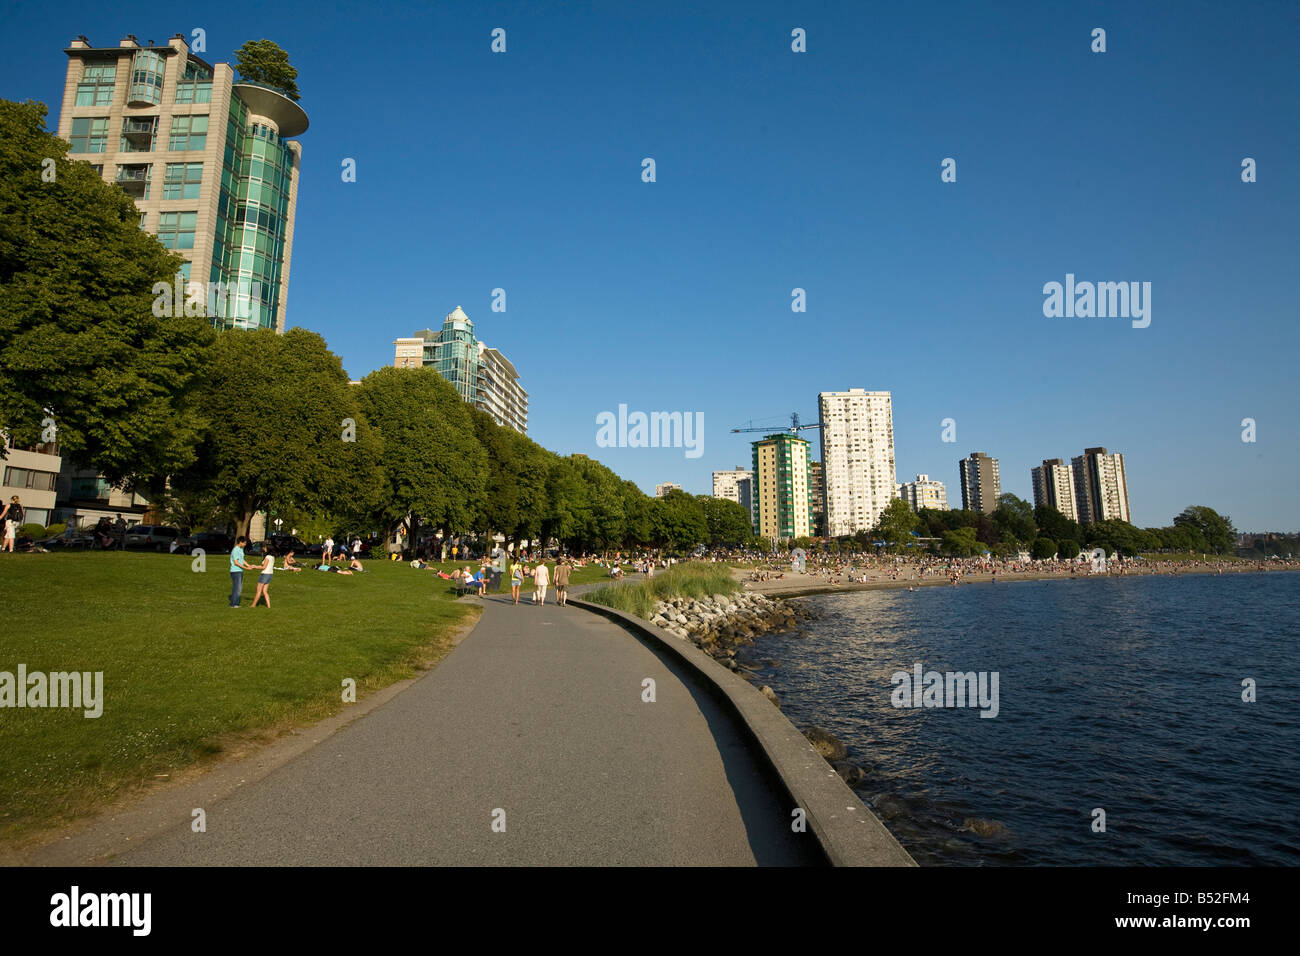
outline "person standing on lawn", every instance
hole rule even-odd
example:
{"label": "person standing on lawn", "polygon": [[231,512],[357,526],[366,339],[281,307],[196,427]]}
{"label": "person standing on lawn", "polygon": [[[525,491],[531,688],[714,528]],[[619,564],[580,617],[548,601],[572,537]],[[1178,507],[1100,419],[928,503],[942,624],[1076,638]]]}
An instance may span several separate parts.
{"label": "person standing on lawn", "polygon": [[243,570],[256,570],[257,566],[248,564],[245,560],[244,546],[247,542],[247,537],[239,535],[230,556],[230,570],[232,582],[232,589],[229,606],[234,609],[239,607],[242,594]]}
{"label": "person standing on lawn", "polygon": [[3,525],[3,541],[0,545],[0,549],[13,554],[17,534],[21,528],[24,518],[24,512],[18,496],[14,495],[0,512],[0,521]]}
{"label": "person standing on lawn", "polygon": [[259,574],[253,607],[258,605],[259,600],[264,599],[268,609],[270,608],[269,597],[269,586],[271,582],[275,561],[273,554],[267,553],[264,558]]}

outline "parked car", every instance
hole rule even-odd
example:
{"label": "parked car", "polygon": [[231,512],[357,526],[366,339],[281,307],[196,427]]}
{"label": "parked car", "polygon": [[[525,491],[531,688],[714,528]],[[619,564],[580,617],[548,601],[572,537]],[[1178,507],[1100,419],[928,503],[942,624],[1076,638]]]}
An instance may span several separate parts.
{"label": "parked car", "polygon": [[219,532],[202,532],[191,537],[191,548],[200,548],[206,553],[228,553],[233,547],[234,541],[230,536]]}
{"label": "parked car", "polygon": [[276,555],[283,555],[291,551],[299,555],[308,555],[310,546],[294,535],[284,534],[272,534],[267,539],[266,544]]}
{"label": "parked car", "polygon": [[179,529],[171,526],[148,525],[140,524],[127,528],[124,545],[126,549],[139,550],[149,550],[161,552],[167,552],[174,541],[182,537]]}
{"label": "parked car", "polygon": [[89,533],[74,531],[70,533],[63,533],[41,539],[35,542],[35,544],[48,550],[90,550],[94,545],[93,536]]}

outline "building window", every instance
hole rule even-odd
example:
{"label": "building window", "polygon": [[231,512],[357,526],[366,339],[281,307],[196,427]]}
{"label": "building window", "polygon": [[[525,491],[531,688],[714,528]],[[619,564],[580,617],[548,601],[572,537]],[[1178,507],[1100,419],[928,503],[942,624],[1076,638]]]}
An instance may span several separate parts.
{"label": "building window", "polygon": [[201,104],[210,103],[211,99],[212,78],[211,72],[191,61],[187,63],[184,73],[176,88],[175,102],[179,104],[199,103]]}
{"label": "building window", "polygon": [[131,84],[127,103],[146,103],[156,105],[161,104],[163,80],[165,68],[165,59],[163,54],[149,50],[141,50],[134,55],[132,65]]}
{"label": "building window", "polygon": [[174,249],[192,249],[194,245],[197,212],[162,212],[159,218],[158,239],[164,247]]}
{"label": "building window", "polygon": [[75,102],[75,106],[104,106],[112,103],[116,72],[116,63],[107,64],[86,64],[83,71],[82,82],[78,85]]}
{"label": "building window", "polygon": [[6,467],[4,477],[4,483],[5,487],[42,491],[53,491],[57,473],[12,467]]}
{"label": "building window", "polygon": [[70,140],[72,153],[102,153],[106,151],[109,117],[96,118],[82,117],[73,119]]}
{"label": "building window", "polygon": [[173,118],[170,136],[169,150],[206,150],[206,138],[209,117],[205,114],[195,116],[177,116]]}
{"label": "building window", "polygon": [[169,163],[166,167],[164,184],[163,199],[195,199],[199,197],[202,179],[203,163]]}
{"label": "building window", "polygon": [[189,281],[191,272],[191,261],[185,260],[178,269],[177,274],[182,280],[182,283],[187,285]]}
{"label": "building window", "polygon": [[153,116],[124,116],[119,150],[123,152],[148,152],[153,150],[158,118]]}
{"label": "building window", "polygon": [[139,228],[144,229],[146,228],[147,214],[146,212],[141,212],[139,222]]}

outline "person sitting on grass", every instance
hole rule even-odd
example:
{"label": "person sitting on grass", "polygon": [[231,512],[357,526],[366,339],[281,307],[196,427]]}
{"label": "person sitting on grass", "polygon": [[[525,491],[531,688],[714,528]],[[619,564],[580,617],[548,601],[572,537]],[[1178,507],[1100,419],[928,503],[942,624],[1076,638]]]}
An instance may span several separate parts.
{"label": "person sitting on grass", "polygon": [[300,572],[302,568],[294,559],[295,551],[291,550],[284,555],[280,570],[296,572]]}
{"label": "person sitting on grass", "polygon": [[349,569],[352,571],[360,572],[364,573],[366,569],[362,565],[359,559],[354,557],[349,560]]}

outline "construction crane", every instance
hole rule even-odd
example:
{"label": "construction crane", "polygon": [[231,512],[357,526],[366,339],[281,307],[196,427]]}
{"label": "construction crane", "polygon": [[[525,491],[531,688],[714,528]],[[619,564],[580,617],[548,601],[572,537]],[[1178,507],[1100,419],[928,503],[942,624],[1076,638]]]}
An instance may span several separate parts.
{"label": "construction crane", "polygon": [[[761,432],[772,433],[779,430],[785,430],[795,435],[801,430],[818,428],[822,427],[821,422],[801,424],[798,413],[794,412],[790,414],[791,423],[789,427],[782,429],[775,426],[734,428],[729,431],[733,433],[750,432]],[[752,421],[748,424],[752,426]]]}

